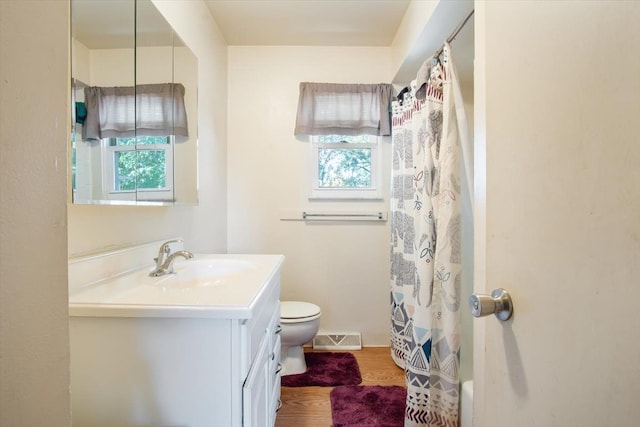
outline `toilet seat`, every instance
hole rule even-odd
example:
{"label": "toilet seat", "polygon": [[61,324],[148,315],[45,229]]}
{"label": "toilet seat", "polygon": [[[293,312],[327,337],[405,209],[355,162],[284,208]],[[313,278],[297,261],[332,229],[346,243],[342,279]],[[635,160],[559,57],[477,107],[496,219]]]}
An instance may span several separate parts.
{"label": "toilet seat", "polygon": [[312,303],[297,301],[281,301],[281,310],[280,323],[297,323],[311,321],[317,319],[321,316],[321,312],[320,307]]}

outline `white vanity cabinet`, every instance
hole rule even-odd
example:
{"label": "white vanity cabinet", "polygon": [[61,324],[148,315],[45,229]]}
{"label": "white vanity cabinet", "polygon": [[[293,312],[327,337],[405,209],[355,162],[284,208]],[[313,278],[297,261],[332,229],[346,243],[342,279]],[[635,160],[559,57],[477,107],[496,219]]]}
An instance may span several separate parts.
{"label": "white vanity cabinet", "polygon": [[[149,426],[165,427],[274,427],[280,396],[279,335],[280,303],[280,266],[284,257],[264,255],[270,259],[263,269],[263,281],[247,299],[245,304],[224,304],[222,290],[218,290],[220,301],[199,302],[192,305],[163,306],[152,302],[146,306],[135,300],[135,289],[129,289],[116,298],[107,297],[104,302],[91,301],[91,296],[74,293],[70,298],[71,385],[73,427]],[[94,293],[104,298],[108,293],[103,289]],[[183,288],[180,292],[187,293],[193,289]]]}

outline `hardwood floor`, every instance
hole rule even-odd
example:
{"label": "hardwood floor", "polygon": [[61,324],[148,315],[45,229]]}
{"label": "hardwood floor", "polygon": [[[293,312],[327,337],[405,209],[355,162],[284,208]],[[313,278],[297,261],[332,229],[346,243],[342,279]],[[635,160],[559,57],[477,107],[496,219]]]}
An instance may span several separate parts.
{"label": "hardwood floor", "polygon": [[[329,394],[333,387],[281,387],[281,398],[283,405],[276,418],[276,427],[329,427],[332,423]],[[396,385],[405,386],[404,372],[392,360],[389,347],[366,347],[361,350],[351,351],[355,356],[358,362],[362,378],[362,385]],[[313,351],[311,348],[306,351]]]}

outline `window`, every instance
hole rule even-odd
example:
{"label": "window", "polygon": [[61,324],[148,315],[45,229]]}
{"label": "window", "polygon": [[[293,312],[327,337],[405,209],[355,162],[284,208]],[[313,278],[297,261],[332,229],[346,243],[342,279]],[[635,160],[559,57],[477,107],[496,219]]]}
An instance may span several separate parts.
{"label": "window", "polygon": [[379,147],[379,137],[370,135],[345,136],[340,135],[311,136],[311,191],[310,198],[339,199],[369,199],[380,198]]}
{"label": "window", "polygon": [[380,146],[380,137],[390,135],[391,131],[389,109],[389,105],[392,88],[391,84],[350,84],[301,82],[300,87],[299,98],[294,135],[308,135],[311,141],[310,192],[310,199],[381,199]]}
{"label": "window", "polygon": [[110,199],[121,200],[173,200],[173,137],[163,136],[156,137],[148,136],[140,136],[129,138],[107,138],[103,139],[105,184],[109,187],[106,190]]}

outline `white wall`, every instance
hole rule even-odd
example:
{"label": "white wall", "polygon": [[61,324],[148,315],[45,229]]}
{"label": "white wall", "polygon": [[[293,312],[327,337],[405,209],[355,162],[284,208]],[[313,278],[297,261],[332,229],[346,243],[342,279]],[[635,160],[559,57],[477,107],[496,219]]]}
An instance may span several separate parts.
{"label": "white wall", "polygon": [[[391,62],[395,77],[409,58],[416,55],[412,52],[415,50],[416,44],[439,3],[439,0],[423,0],[419,1],[411,1],[395,36],[391,46]],[[394,81],[405,83],[411,80],[413,75],[418,71],[414,64],[415,71],[410,70],[405,73],[398,79],[394,78]],[[416,61],[418,65],[427,58],[420,58]],[[424,56],[420,52],[419,55]]]}
{"label": "white wall", "polygon": [[[285,254],[286,259],[283,269],[282,300],[308,300],[319,305],[323,313],[321,329],[327,331],[361,331],[364,345],[389,345],[389,229],[387,223],[358,222],[336,223],[306,223],[302,221],[280,221],[294,213],[300,216],[303,210],[313,211],[348,210],[388,211],[388,196],[384,201],[355,203],[309,202],[308,197],[309,150],[308,143],[296,139],[293,134],[295,122],[300,82],[377,83],[390,81],[389,48],[287,47],[231,47],[229,51],[229,80],[228,215],[229,227],[228,244],[229,252],[246,253],[257,252]],[[390,140],[383,143],[384,156],[384,195],[389,193],[389,162]]]}
{"label": "white wall", "polygon": [[[473,379],[473,318],[467,304],[469,296],[474,292],[473,279],[474,256],[473,249],[474,243],[472,201],[469,195],[469,187],[464,179],[461,192],[462,238],[461,254],[462,258],[462,281],[461,285],[460,330],[461,341],[459,382]],[[473,81],[461,82],[461,90],[464,101],[464,107],[469,129],[469,135],[473,139],[473,116],[474,112]],[[452,45],[452,49],[455,53],[456,47]],[[473,158],[470,158],[471,164],[473,164]]]}
{"label": "white wall", "polygon": [[186,249],[203,252],[226,252],[226,200],[227,58],[226,43],[204,3],[198,0],[185,2],[181,1],[166,0],[154,3],[198,58],[198,161],[199,177],[198,206],[154,207],[138,207],[73,205],[69,206],[69,255],[74,256],[137,243],[162,239],[179,235],[185,238]]}
{"label": "white wall", "polygon": [[473,11],[474,5],[473,0],[442,1],[438,0],[413,0],[409,5],[402,22],[395,36],[391,46],[391,54],[393,70],[393,83],[405,84],[415,78],[417,71],[426,59],[442,48],[443,42],[448,39],[461,22]]}
{"label": "white wall", "polygon": [[89,83],[91,79],[90,74],[91,74],[90,67],[91,60],[90,57],[90,50],[82,43],[75,39],[72,39],[72,50],[71,59],[72,77],[77,79],[85,83]]}
{"label": "white wall", "polygon": [[68,1],[18,1],[2,0],[0,4],[0,181],[0,426],[23,427],[40,426],[61,427],[70,426],[68,308],[66,253],[67,132],[69,116],[68,32],[69,20]]}

